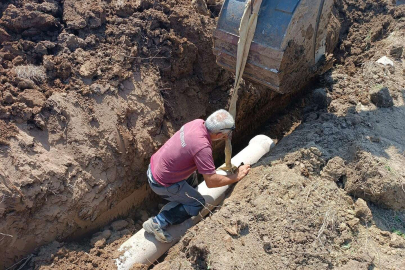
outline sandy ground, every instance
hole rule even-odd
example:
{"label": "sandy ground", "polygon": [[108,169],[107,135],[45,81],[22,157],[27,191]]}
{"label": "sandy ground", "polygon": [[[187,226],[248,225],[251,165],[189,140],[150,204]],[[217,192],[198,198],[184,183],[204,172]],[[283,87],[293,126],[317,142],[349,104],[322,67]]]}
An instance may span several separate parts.
{"label": "sandy ground", "polygon": [[[211,33],[221,4],[210,3],[210,17],[190,10],[190,3],[179,1],[158,2],[141,1],[123,5],[118,1],[111,10],[103,1],[65,1],[63,7],[55,1],[8,1],[0,6],[1,75],[0,146],[0,180],[0,243],[6,252],[0,255],[2,267],[15,265],[9,269],[112,269],[117,247],[139,229],[143,221],[158,211],[163,202],[150,195],[145,183],[144,171],[150,155],[185,121],[204,116],[213,110],[226,106],[233,77],[215,65],[211,50]],[[404,6],[396,6],[390,1],[346,1],[335,1],[341,28],[338,45],[334,52],[334,67],[306,90],[306,95],[291,102],[291,97],[280,96],[247,82],[242,89],[238,120],[245,131],[257,130],[257,125],[245,124],[251,110],[263,108],[261,132],[279,141],[275,150],[263,159],[242,182],[238,183],[222,206],[186,234],[154,269],[403,269],[405,265],[405,169],[404,104],[405,94],[403,45],[405,41]],[[21,79],[17,73],[27,72],[15,68],[28,63],[43,67],[28,79]],[[384,55],[393,60],[393,66],[375,63]],[[37,19],[27,24],[34,11]]]}

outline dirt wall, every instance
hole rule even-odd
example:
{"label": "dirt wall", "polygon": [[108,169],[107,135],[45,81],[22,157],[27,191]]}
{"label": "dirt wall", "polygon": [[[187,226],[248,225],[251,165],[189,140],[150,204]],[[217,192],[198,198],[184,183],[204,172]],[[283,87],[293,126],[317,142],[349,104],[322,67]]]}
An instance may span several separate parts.
{"label": "dirt wall", "polygon": [[[5,251],[0,254],[0,268],[9,265],[31,252],[37,247],[55,240],[69,239],[83,235],[134,209],[137,205],[150,199],[150,192],[146,184],[145,172],[151,155],[185,122],[197,118],[203,118],[215,110],[227,107],[232,83],[232,75],[217,66],[212,51],[212,31],[215,26],[215,16],[200,15],[188,1],[71,1],[33,1],[13,0],[0,3],[0,91],[0,123],[1,127],[0,146],[0,243]],[[239,130],[235,137],[235,145],[267,119],[261,115],[276,112],[288,104],[291,96],[280,96],[247,82],[241,90],[237,123]],[[209,7],[215,14],[221,4],[215,3]],[[245,121],[254,115],[254,121]]]}

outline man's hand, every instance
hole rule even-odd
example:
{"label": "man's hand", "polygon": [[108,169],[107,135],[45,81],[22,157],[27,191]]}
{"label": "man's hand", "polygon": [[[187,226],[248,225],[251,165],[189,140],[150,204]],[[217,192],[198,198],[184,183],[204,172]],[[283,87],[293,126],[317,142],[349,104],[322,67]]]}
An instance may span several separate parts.
{"label": "man's hand", "polygon": [[244,165],[240,166],[237,173],[237,178],[239,182],[242,179],[249,173],[250,169],[250,165]]}
{"label": "man's hand", "polygon": [[247,175],[250,169],[250,165],[244,165],[240,166],[237,172],[237,173],[230,175],[210,174],[203,174],[204,179],[208,188],[222,187],[223,186],[232,184],[239,181]]}

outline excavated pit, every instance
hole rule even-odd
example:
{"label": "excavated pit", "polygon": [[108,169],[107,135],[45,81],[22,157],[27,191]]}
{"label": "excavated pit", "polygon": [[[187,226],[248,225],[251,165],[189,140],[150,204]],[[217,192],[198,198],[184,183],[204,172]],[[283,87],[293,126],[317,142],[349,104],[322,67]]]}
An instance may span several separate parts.
{"label": "excavated pit", "polygon": [[[213,16],[202,15],[198,2],[193,6],[187,1],[75,1],[53,2],[13,0],[0,3],[0,77],[1,83],[0,132],[0,243],[6,252],[0,252],[0,269],[18,262],[13,268],[20,268],[23,264],[36,269],[95,269],[110,269],[114,266],[112,260],[120,243],[141,228],[142,221],[159,210],[161,201],[147,188],[145,172],[149,158],[184,122],[197,118],[204,118],[216,109],[228,107],[233,75],[219,68],[212,53],[212,31],[216,23]],[[274,183],[275,196],[283,196],[288,200],[297,196],[299,183],[292,182],[295,176],[307,189],[298,197],[305,198],[317,187],[312,182],[324,168],[333,155],[341,156],[347,161],[370,165],[376,176],[367,186],[370,193],[379,179],[381,161],[362,152],[354,153],[354,149],[370,150],[361,143],[342,144],[369,132],[349,133],[346,128],[367,126],[368,114],[352,114],[354,104],[359,102],[370,107],[366,90],[381,82],[379,78],[367,77],[369,84],[360,85],[362,63],[367,62],[367,70],[374,74],[383,73],[398,84],[382,81],[389,86],[397,108],[392,115],[377,111],[372,118],[401,117],[400,70],[380,69],[370,61],[392,45],[372,47],[387,37],[403,14],[403,9],[394,9],[383,1],[347,1],[336,1],[343,26],[335,56],[339,67],[333,72],[321,77],[320,86],[327,88],[302,99],[302,95],[315,86],[282,96],[246,81],[241,90],[238,106],[237,130],[233,143],[236,151],[263,125],[265,133],[276,139],[286,138],[276,154],[282,156],[280,164],[291,169],[283,179],[283,168],[266,168],[264,172],[282,175]],[[213,259],[206,243],[201,239],[187,235],[158,269],[173,269],[184,254],[191,265],[206,269]],[[265,252],[294,260],[289,241],[274,240],[259,224],[267,218],[261,213],[254,213]],[[252,172],[250,192],[244,196],[245,184],[237,185],[236,201],[266,200],[260,192],[270,192],[265,184],[253,184],[263,179],[261,167]],[[342,163],[338,158],[330,165],[333,178],[347,177],[345,186],[358,197],[367,172],[350,165],[351,174],[341,174],[333,165]],[[231,215],[237,216],[233,209],[237,209],[241,215],[250,216],[231,199],[232,209],[224,207],[220,215],[202,225],[214,228],[211,235],[220,237],[211,246],[227,245],[222,250],[232,250],[215,220]],[[343,197],[338,202],[350,209],[354,207],[349,197],[336,191],[328,181],[322,192]],[[346,236],[332,231],[327,236],[347,247]],[[313,138],[317,138],[316,145],[324,150],[327,157],[317,158],[319,152],[311,148]],[[239,220],[237,224],[245,235],[257,225],[246,227],[247,221]],[[334,263],[321,256],[322,262],[313,266],[315,270]],[[381,233],[381,238],[392,238],[390,245],[403,245],[396,237]],[[210,1],[209,8],[217,16],[221,3]],[[216,158],[222,160],[223,146],[215,145]],[[383,172],[380,178],[393,182],[392,188],[401,187]],[[391,208],[402,207],[389,197],[385,200]],[[318,203],[310,199],[311,205],[304,201],[298,205],[316,208]],[[301,232],[295,232],[290,241],[302,241]],[[15,68],[19,66],[31,67],[29,75]],[[370,196],[363,198],[377,204],[380,197]],[[391,260],[401,263],[402,256],[393,254]],[[389,134],[387,141],[397,140],[398,134]],[[219,269],[227,269],[234,264],[219,264]],[[361,268],[370,259],[361,256]],[[300,221],[300,217],[289,213],[288,218]],[[319,136],[325,131],[329,132],[329,140]],[[318,224],[322,217],[316,216],[312,224]],[[285,248],[278,251],[274,249],[274,243]],[[272,219],[277,231],[282,226]],[[283,157],[293,149],[299,152]],[[278,219],[277,213],[266,213]],[[194,228],[203,238],[205,233]],[[305,265],[305,258],[299,257],[300,262]],[[392,169],[402,172],[396,164]],[[268,165],[277,158],[271,156]],[[92,237],[83,238],[98,230]],[[68,240],[77,240],[71,243],[63,243]],[[354,257],[343,257],[350,261]]]}

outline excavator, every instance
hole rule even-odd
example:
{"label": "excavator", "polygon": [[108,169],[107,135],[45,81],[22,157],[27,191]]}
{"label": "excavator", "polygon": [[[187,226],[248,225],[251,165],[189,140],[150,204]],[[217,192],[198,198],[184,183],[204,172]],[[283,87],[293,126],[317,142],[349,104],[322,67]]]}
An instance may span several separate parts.
{"label": "excavator", "polygon": [[[258,11],[257,24],[247,57],[246,66],[243,74],[243,78],[256,82],[282,94],[293,92],[315,74],[315,69],[324,60],[327,46],[333,44],[327,44],[327,30],[334,0],[262,0]],[[246,1],[242,0],[225,0],[214,33],[214,46],[213,50],[216,57],[217,64],[226,69],[233,72],[236,70],[238,41],[240,36],[239,31],[244,12],[253,13],[253,7],[259,0]]]}
{"label": "excavator", "polygon": [[[229,112],[236,120],[236,107],[239,85],[242,77],[251,80],[279,93],[285,94],[297,91],[307,83],[325,67],[326,55],[330,48],[334,46],[332,39],[328,37],[333,0],[225,0],[222,7],[214,34],[214,46],[213,50],[216,57],[217,64],[230,71],[235,73],[235,83],[230,103]],[[238,168],[238,164],[231,164],[232,148],[230,135],[225,144],[225,165],[219,169],[233,173]]]}

